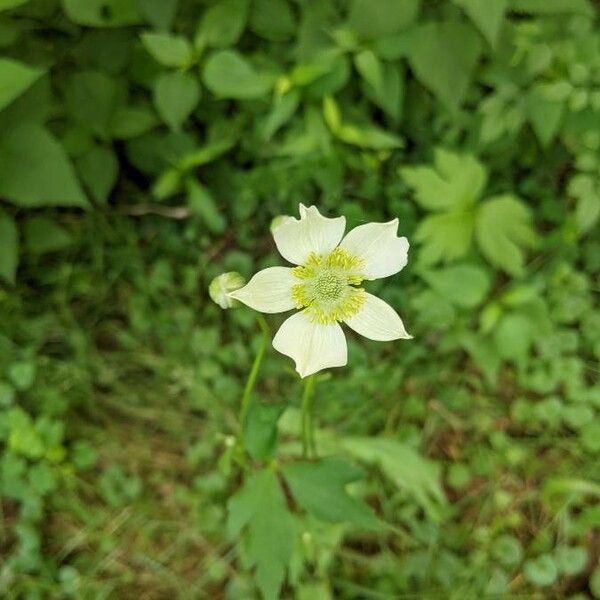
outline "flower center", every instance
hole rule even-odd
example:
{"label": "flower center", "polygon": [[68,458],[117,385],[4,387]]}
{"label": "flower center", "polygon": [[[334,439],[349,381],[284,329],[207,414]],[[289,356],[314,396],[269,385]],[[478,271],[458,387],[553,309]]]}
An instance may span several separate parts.
{"label": "flower center", "polygon": [[360,257],[354,256],[340,248],[336,248],[333,252],[325,256],[312,253],[304,265],[293,268],[293,273],[301,282],[293,286],[292,295],[298,309],[303,309],[316,322],[323,324],[331,324],[348,318],[358,313],[364,302],[365,293],[362,288],[356,287],[362,282],[363,277],[359,275],[363,261]]}

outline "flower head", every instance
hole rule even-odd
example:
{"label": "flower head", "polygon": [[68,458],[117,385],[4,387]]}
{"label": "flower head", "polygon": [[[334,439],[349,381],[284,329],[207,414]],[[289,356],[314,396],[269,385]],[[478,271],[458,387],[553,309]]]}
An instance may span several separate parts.
{"label": "flower head", "polygon": [[385,302],[365,291],[361,286],[363,281],[386,277],[397,273],[407,264],[409,244],[406,238],[397,236],[398,219],[385,223],[370,223],[356,227],[344,237],[345,217],[327,218],[321,215],[316,207],[306,207],[300,203],[300,219],[286,217],[274,223],[271,229],[280,254],[296,267],[271,267],[256,273],[244,287],[228,293],[229,297],[237,300],[260,312],[277,313],[295,309],[300,310],[282,324],[273,341],[274,348],[293,359],[301,378],[326,368],[344,366],[347,362],[347,345],[340,321],[367,338],[380,341],[411,338],[395,310]]}

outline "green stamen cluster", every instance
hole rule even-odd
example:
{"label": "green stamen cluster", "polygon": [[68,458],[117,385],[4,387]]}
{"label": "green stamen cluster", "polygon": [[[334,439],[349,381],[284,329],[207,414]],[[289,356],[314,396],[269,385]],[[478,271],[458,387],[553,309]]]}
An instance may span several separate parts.
{"label": "green stamen cluster", "polygon": [[327,256],[318,255],[312,252],[304,265],[293,268],[293,275],[303,282],[293,286],[292,295],[298,309],[306,309],[312,320],[321,324],[331,324],[348,318],[358,313],[365,301],[365,293],[362,288],[354,287],[360,285],[363,279],[359,274],[363,262],[361,258],[350,254],[341,248],[337,248]]}

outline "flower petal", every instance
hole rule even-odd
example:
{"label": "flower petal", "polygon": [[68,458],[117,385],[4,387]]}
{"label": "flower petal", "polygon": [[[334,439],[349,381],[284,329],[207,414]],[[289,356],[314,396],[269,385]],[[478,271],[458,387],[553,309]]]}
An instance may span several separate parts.
{"label": "flower petal", "polygon": [[273,347],[278,351],[294,360],[297,371],[302,378],[326,368],[343,366],[347,364],[347,346],[345,336],[340,326],[336,323],[329,325],[323,325],[312,321],[304,310],[291,316],[282,324],[273,341]]}
{"label": "flower petal", "polygon": [[292,218],[286,218],[273,229],[273,236],[280,254],[291,263],[299,265],[305,263],[311,252],[318,254],[329,254],[339,243],[343,236],[345,228],[345,217],[329,218],[322,216],[315,206],[306,207],[300,203],[300,219]]}
{"label": "flower petal", "polygon": [[368,279],[375,279],[389,276],[398,272],[407,264],[409,244],[406,237],[397,237],[398,218],[386,223],[370,223],[358,226],[349,232],[341,242],[340,247],[346,250],[351,254],[362,258],[365,262],[361,275]]}
{"label": "flower petal", "polygon": [[293,274],[291,268],[283,267],[270,267],[256,273],[244,287],[229,293],[230,297],[238,300],[255,310],[266,313],[275,313],[284,312],[292,309],[296,306],[292,296],[292,286],[298,283],[298,279]]}
{"label": "flower petal", "polygon": [[365,293],[365,301],[359,313],[343,321],[356,332],[370,339],[378,341],[389,341],[397,339],[412,339],[412,335],[408,334],[401,319],[394,309],[387,303],[372,294]]}

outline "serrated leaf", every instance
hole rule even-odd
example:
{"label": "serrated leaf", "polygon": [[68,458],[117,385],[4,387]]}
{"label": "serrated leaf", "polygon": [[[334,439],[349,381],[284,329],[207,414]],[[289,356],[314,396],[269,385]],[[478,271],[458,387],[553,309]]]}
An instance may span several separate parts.
{"label": "serrated leaf", "polygon": [[18,262],[19,242],[19,235],[17,227],[12,217],[0,210],[0,278],[9,283],[14,284]]}
{"label": "serrated leaf", "polygon": [[2,110],[18,97],[44,74],[44,70],[30,66],[12,59],[0,58],[0,111]]}
{"label": "serrated leaf", "polygon": [[235,540],[243,531],[246,537],[248,558],[255,569],[256,582],[265,600],[277,600],[292,553],[294,529],[292,517],[288,510],[285,498],[277,477],[271,469],[265,469],[249,475],[242,488],[228,502],[228,519],[227,526],[230,537]]}
{"label": "serrated leaf", "polygon": [[485,270],[474,265],[461,264],[434,271],[427,271],[421,275],[436,292],[457,305],[467,308],[474,308],[482,303],[490,290],[491,282],[489,275]]}
{"label": "serrated leaf", "polygon": [[416,76],[445,106],[454,112],[463,103],[471,80],[472,73],[481,53],[481,42],[475,31],[468,24],[457,21],[429,22],[418,26],[414,32],[408,58],[409,64]]}
{"label": "serrated leaf", "polygon": [[88,203],[76,177],[73,168],[60,144],[41,126],[26,124],[6,132],[0,140],[0,196],[22,207],[57,206],[68,206],[87,207]]}
{"label": "serrated leaf", "polygon": [[360,527],[371,529],[380,529],[382,524],[369,507],[349,495],[345,489],[347,485],[362,478],[362,472],[352,465],[341,460],[330,458],[314,463],[306,461],[292,463],[282,466],[282,471],[298,504],[305,510],[322,520],[335,523],[348,522]]}
{"label": "serrated leaf", "polygon": [[471,155],[454,153],[437,147],[434,154],[434,167],[422,166],[400,168],[400,173],[403,178],[415,191],[415,199],[424,208],[434,211],[441,211],[458,208],[462,209],[473,206],[480,197],[487,183],[487,171],[484,165]]}
{"label": "serrated leaf", "polygon": [[423,219],[415,232],[414,239],[422,245],[419,255],[419,260],[422,265],[426,266],[435,264],[441,261],[448,262],[465,257],[471,248],[474,226],[474,217],[472,212],[451,211],[432,215]]}
{"label": "serrated leaf", "polygon": [[475,226],[475,234],[479,248],[489,263],[515,276],[521,276],[524,271],[525,248],[533,248],[536,244],[537,238],[531,223],[531,212],[522,202],[513,196],[506,195],[492,198],[482,204],[477,214]]}
{"label": "serrated leaf", "polygon": [[430,519],[437,521],[441,519],[442,511],[447,502],[441,484],[441,470],[438,464],[423,457],[410,447],[394,439],[384,438],[351,437],[341,439],[341,445],[350,455],[369,464],[378,466],[387,477],[400,489],[408,492],[425,511]]}
{"label": "serrated leaf", "polygon": [[[277,423],[286,407],[282,404],[272,405],[263,404],[258,402],[252,402],[244,426],[243,436],[244,446],[252,458],[259,460],[265,460],[271,457],[277,444]],[[217,210],[212,197],[198,183],[194,182],[188,188],[188,202],[191,208],[201,215],[211,230],[223,231],[224,227],[224,219]]]}

